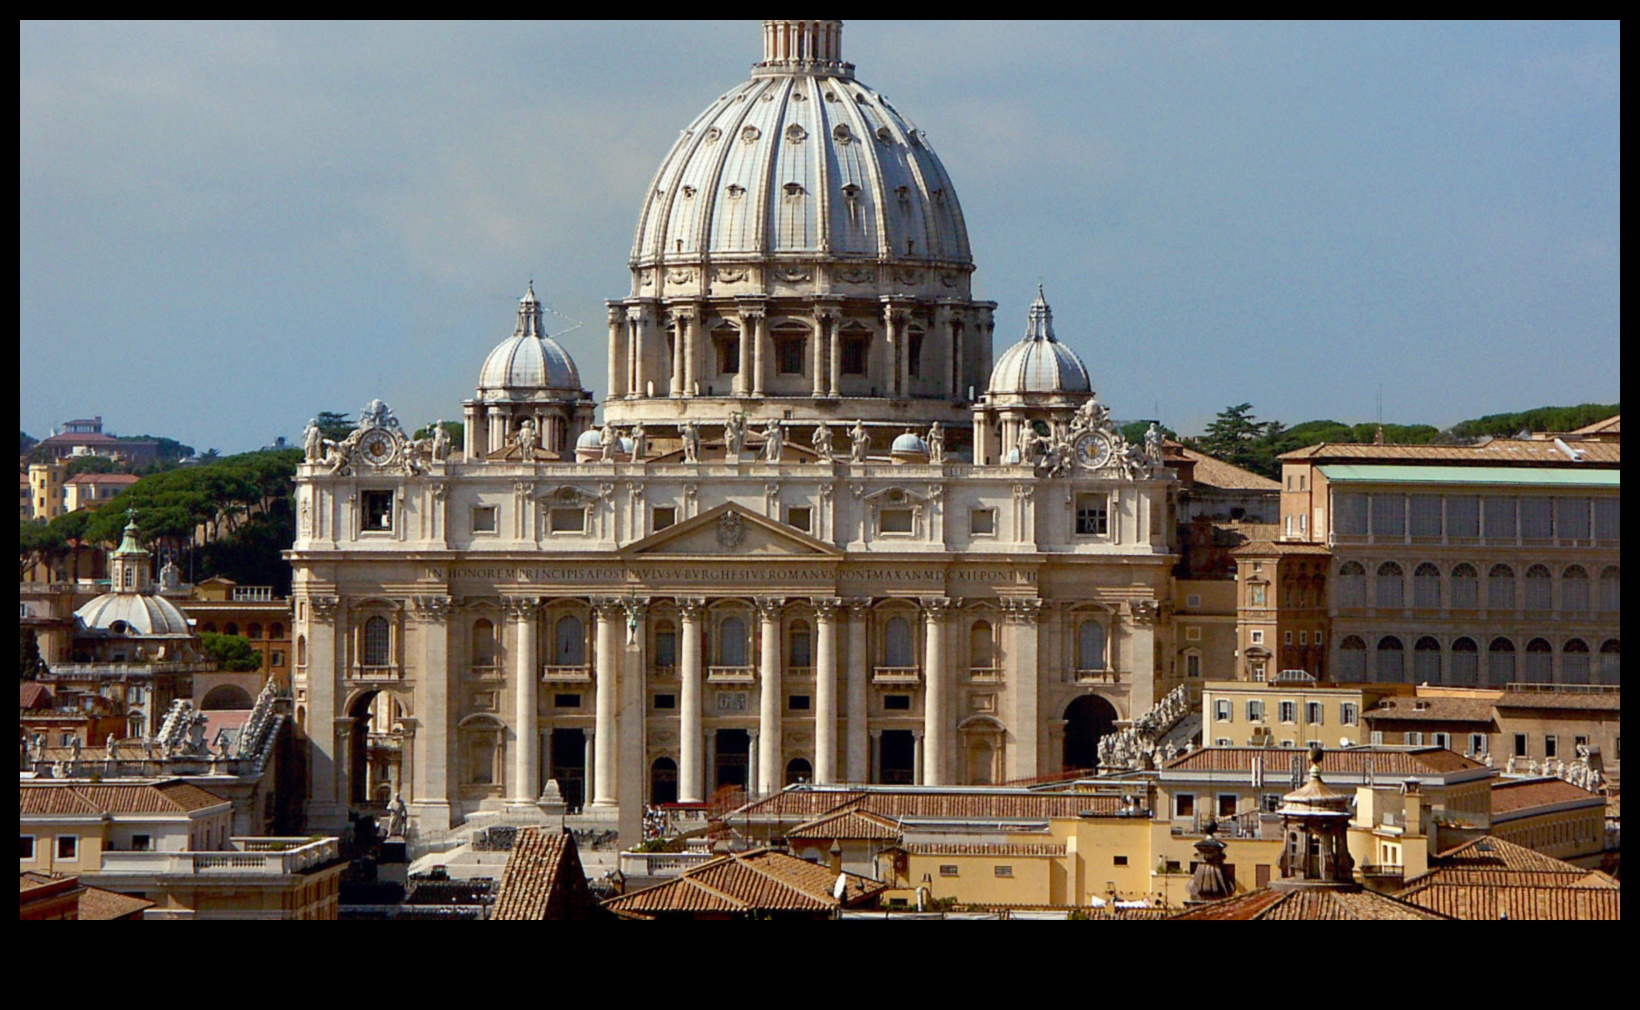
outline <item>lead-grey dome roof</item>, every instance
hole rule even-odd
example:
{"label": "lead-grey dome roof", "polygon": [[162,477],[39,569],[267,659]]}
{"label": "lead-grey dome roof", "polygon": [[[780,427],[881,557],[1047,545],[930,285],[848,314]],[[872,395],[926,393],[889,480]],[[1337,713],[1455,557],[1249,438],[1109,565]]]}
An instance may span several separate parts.
{"label": "lead-grey dome roof", "polygon": [[990,396],[1045,396],[1093,393],[1092,384],[1086,368],[1074,351],[1057,340],[1054,330],[1052,312],[1041,289],[1031,307],[1027,331],[1023,340],[1002,354],[995,365],[989,388]]}
{"label": "lead-grey dome roof", "polygon": [[514,334],[495,348],[488,357],[481,371],[478,387],[479,398],[486,402],[578,399],[582,398],[582,386],[577,367],[568,352],[544,332],[542,321],[542,307],[531,286],[520,303],[517,327]]}
{"label": "lead-grey dome roof", "polygon": [[162,597],[140,593],[116,593],[103,594],[85,604],[76,613],[76,618],[84,632],[95,634],[122,635],[142,637],[191,638],[192,633],[187,619],[177,607]]}
{"label": "lead-grey dome roof", "polygon": [[952,182],[926,136],[879,94],[854,79],[852,66],[840,61],[840,22],[767,22],[769,26],[812,25],[826,40],[813,48],[816,58],[786,58],[775,44],[747,82],[723,95],[688,127],[663,162],[643,207],[632,257],[633,267],[784,256],[948,266],[972,265],[966,226]]}

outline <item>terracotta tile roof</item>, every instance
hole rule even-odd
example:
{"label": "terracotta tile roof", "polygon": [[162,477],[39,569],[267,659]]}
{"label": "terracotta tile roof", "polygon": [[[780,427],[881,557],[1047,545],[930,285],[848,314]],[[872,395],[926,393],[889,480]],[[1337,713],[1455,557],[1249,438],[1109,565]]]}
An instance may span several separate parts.
{"label": "terracotta tile roof", "polygon": [[[1484,765],[1456,753],[1438,748],[1359,748],[1327,751],[1322,766],[1323,775],[1364,776],[1369,766],[1376,776],[1436,775],[1483,769]],[[1263,758],[1266,775],[1278,776],[1287,771],[1295,758],[1308,767],[1308,758],[1304,752],[1294,749],[1208,748],[1183,756],[1166,766],[1166,772],[1251,772],[1253,758]]]}
{"label": "terracotta tile roof", "polygon": [[809,840],[814,839],[844,841],[893,841],[899,838],[900,830],[896,822],[851,808],[828,815],[800,826],[785,835],[789,841]]}
{"label": "terracotta tile roof", "polygon": [[1233,921],[1263,920],[1286,921],[1400,920],[1443,920],[1447,916],[1414,906],[1403,901],[1367,891],[1349,892],[1316,889],[1285,892],[1263,890],[1172,916],[1173,920],[1210,920]]}
{"label": "terracotta tile roof", "polygon": [[505,870],[491,919],[507,921],[533,921],[585,919],[594,907],[573,835],[541,828],[530,828],[519,832]]}
{"label": "terracotta tile roof", "polygon": [[228,804],[227,800],[187,783],[176,781],[157,784],[130,784],[108,785],[40,782],[20,784],[20,816],[99,816],[115,814],[167,814],[188,813]]}
{"label": "terracotta tile roof", "polygon": [[1497,921],[1505,918],[1518,921],[1621,921],[1620,890],[1609,888],[1574,888],[1555,886],[1446,885],[1437,883],[1408,889],[1398,896],[1403,900],[1454,919],[1473,921]]}
{"label": "terracotta tile roof", "polygon": [[20,892],[26,892],[38,888],[51,885],[64,878],[33,871],[20,872]]}
{"label": "terracotta tile roof", "polygon": [[1595,435],[1620,435],[1620,415],[1618,415],[1577,430],[1569,434],[1582,436]]}
{"label": "terracotta tile roof", "polygon": [[1568,877],[1585,877],[1589,871],[1520,845],[1491,836],[1483,836],[1434,857],[1431,861],[1432,868],[1441,870],[1492,871],[1518,873],[1553,873]]}
{"label": "terracotta tile roof", "polygon": [[1086,813],[1101,817],[1118,815],[1124,805],[1120,796],[1036,792],[1023,789],[856,789],[820,788],[797,786],[731,813],[726,819],[732,824],[776,820],[807,822],[848,809],[872,814],[892,821],[909,818],[963,820],[1035,820],[1079,817]]}
{"label": "terracotta tile roof", "polygon": [[1181,451],[1184,457],[1195,462],[1194,478],[1195,484],[1230,490],[1249,490],[1278,492],[1282,489],[1280,483],[1205,454],[1184,447]]}
{"label": "terracotta tile roof", "polygon": [[1420,698],[1385,698],[1363,715],[1369,720],[1403,722],[1462,722],[1491,725],[1495,719],[1495,704],[1491,698],[1426,697]]}
{"label": "terracotta tile roof", "polygon": [[882,883],[852,874],[843,874],[847,881],[845,898],[840,902],[832,895],[839,875],[835,871],[773,851],[763,850],[730,855],[688,870],[677,879],[605,902],[606,908],[619,914],[653,915],[662,914],[717,914],[746,915],[754,913],[787,912],[822,914],[863,904],[884,890]]}
{"label": "terracotta tile roof", "polygon": [[1575,448],[1586,456],[1586,464],[1576,463],[1552,442],[1495,439],[1480,446],[1423,446],[1322,444],[1298,450],[1279,457],[1282,462],[1343,463],[1381,462],[1489,466],[1585,466],[1590,463],[1620,465],[1620,445],[1613,443],[1579,443]]}
{"label": "terracotta tile roof", "polygon": [[969,857],[1036,858],[1043,857],[1052,858],[1066,856],[1067,846],[1044,844],[926,844],[904,846],[904,851],[911,855],[930,857],[948,856],[953,857]]}
{"label": "terracotta tile roof", "polygon": [[1292,556],[1325,557],[1331,556],[1332,550],[1325,545],[1317,544],[1279,541],[1273,539],[1253,541],[1234,549],[1229,553],[1233,557],[1279,557]]}
{"label": "terracotta tile roof", "polygon": [[47,709],[54,707],[54,694],[48,686],[37,682],[20,682],[20,710],[27,711]]}
{"label": "terracotta tile roof", "polygon": [[1605,798],[1601,795],[1557,779],[1533,779],[1529,780],[1502,781],[1493,785],[1491,792],[1492,815],[1494,819],[1511,816],[1531,816],[1536,809],[1585,802],[1592,806],[1605,807]]}
{"label": "terracotta tile roof", "polygon": [[131,486],[135,484],[141,479],[137,476],[124,474],[102,474],[82,473],[69,479],[64,483],[72,485]]}
{"label": "terracotta tile roof", "polygon": [[1558,691],[1506,691],[1495,704],[1498,708],[1512,711],[1531,710],[1582,711],[1601,711],[1621,713],[1621,693],[1590,693]]}
{"label": "terracotta tile roof", "polygon": [[102,921],[121,920],[138,916],[144,911],[155,906],[155,902],[116,893],[89,886],[79,897],[78,919],[84,921]]}

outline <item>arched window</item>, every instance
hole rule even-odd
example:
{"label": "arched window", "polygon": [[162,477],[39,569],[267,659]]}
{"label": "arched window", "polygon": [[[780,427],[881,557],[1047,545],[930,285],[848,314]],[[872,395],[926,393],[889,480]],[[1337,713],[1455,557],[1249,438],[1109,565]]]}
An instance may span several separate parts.
{"label": "arched window", "polygon": [[577,616],[569,615],[561,618],[555,623],[554,644],[554,666],[570,668],[586,667],[586,635],[584,622]]}
{"label": "arched window", "polygon": [[1529,612],[1540,614],[1550,613],[1554,610],[1553,597],[1553,576],[1549,569],[1542,565],[1535,565],[1528,569],[1525,578],[1525,609]]}
{"label": "arched window", "polygon": [[1553,668],[1553,648],[1546,639],[1534,639],[1527,645],[1525,658],[1524,681],[1529,684],[1550,684],[1554,683]]}
{"label": "arched window", "polygon": [[1620,612],[1620,569],[1614,565],[1603,570],[1600,579],[1600,610],[1605,613],[1614,614]]}
{"label": "arched window", "polygon": [[1454,685],[1468,687],[1479,686],[1479,653],[1478,644],[1474,639],[1465,637],[1456,640],[1452,646],[1450,677],[1449,682]]}
{"label": "arched window", "polygon": [[1359,562],[1348,562],[1340,568],[1338,578],[1339,605],[1343,608],[1359,609],[1366,606],[1366,570]]}
{"label": "arched window", "polygon": [[296,643],[296,657],[297,665],[301,667],[306,667],[308,663],[307,648],[307,642],[305,636],[298,636]]}
{"label": "arched window", "polygon": [[1380,609],[1401,609],[1404,605],[1404,572],[1397,563],[1389,562],[1380,566],[1377,572],[1375,598],[1375,606]]}
{"label": "arched window", "polygon": [[1603,645],[1601,651],[1601,683],[1610,686],[1620,686],[1620,640],[1608,640]]}
{"label": "arched window", "polygon": [[745,622],[739,617],[728,617],[719,626],[719,666],[730,668],[745,668],[748,664],[747,660],[748,652],[747,629]]}
{"label": "arched window", "polygon": [[1423,637],[1416,642],[1414,652],[1414,682],[1419,684],[1440,685],[1442,681],[1442,649],[1439,641],[1431,637]]}
{"label": "arched window", "polygon": [[474,623],[472,631],[472,666],[480,668],[490,668],[496,665],[497,657],[495,630],[493,623],[488,620],[480,619]]}
{"label": "arched window", "polygon": [[1364,683],[1367,678],[1367,645],[1361,637],[1349,636],[1343,640],[1340,646],[1340,677],[1344,683]]}
{"label": "arched window", "polygon": [[1083,621],[1078,630],[1077,643],[1077,666],[1080,671],[1102,671],[1106,668],[1105,657],[1106,632],[1102,624],[1094,620]]}
{"label": "arched window", "polygon": [[988,621],[978,621],[970,629],[969,646],[970,668],[976,670],[990,670],[995,668],[995,646],[993,626]]}
{"label": "arched window", "polygon": [[804,621],[794,621],[788,631],[787,665],[791,669],[810,669],[814,667],[813,642],[810,626]]}
{"label": "arched window", "polygon": [[1586,642],[1579,639],[1574,639],[1566,642],[1562,649],[1562,683],[1573,685],[1586,685],[1590,683],[1590,649]]}
{"label": "arched window", "polygon": [[788,786],[811,782],[813,778],[812,766],[808,760],[799,758],[789,762],[786,768],[785,783]]}
{"label": "arched window", "polygon": [[1435,564],[1425,563],[1417,568],[1414,575],[1414,607],[1421,610],[1434,610],[1441,608],[1441,571]]}
{"label": "arched window", "polygon": [[233,622],[228,622],[224,627],[224,634],[228,636],[232,636],[236,637],[240,635],[240,630],[237,624]]}
{"label": "arched window", "polygon": [[1509,565],[1497,565],[1492,568],[1489,574],[1488,597],[1488,609],[1494,611],[1507,611],[1516,609],[1516,574]]}
{"label": "arched window", "polygon": [[368,668],[384,668],[391,665],[391,643],[389,622],[381,616],[373,616],[367,620],[364,626],[364,636],[362,665]]}
{"label": "arched window", "polygon": [[218,629],[214,622],[206,622],[200,626],[201,634],[216,634]]}
{"label": "arched window", "polygon": [[678,665],[678,639],[675,625],[670,621],[657,622],[655,633],[655,649],[654,666],[659,669],[675,669]]}
{"label": "arched window", "polygon": [[262,626],[258,623],[252,623],[247,627],[245,637],[251,640],[260,640],[262,637]]}
{"label": "arched window", "polygon": [[1586,569],[1575,565],[1566,569],[1562,578],[1562,611],[1581,613],[1589,611],[1591,607],[1590,579]]}
{"label": "arched window", "polygon": [[286,631],[284,626],[280,623],[273,623],[268,630],[268,637],[273,640],[281,640],[285,638]]}
{"label": "arched window", "polygon": [[1516,674],[1516,648],[1513,642],[1504,638],[1496,638],[1491,643],[1489,649],[1489,657],[1488,680],[1491,687],[1503,687],[1513,682]]}
{"label": "arched window", "polygon": [[1378,643],[1377,660],[1377,681],[1381,683],[1406,683],[1406,666],[1404,645],[1398,637],[1386,636]]}
{"label": "arched window", "polygon": [[1452,569],[1450,589],[1450,607],[1456,610],[1479,610],[1479,591],[1477,570],[1470,564],[1461,564]]}
{"label": "arched window", "polygon": [[915,666],[915,660],[910,625],[904,618],[896,617],[889,620],[885,627],[885,666],[889,668],[906,669]]}

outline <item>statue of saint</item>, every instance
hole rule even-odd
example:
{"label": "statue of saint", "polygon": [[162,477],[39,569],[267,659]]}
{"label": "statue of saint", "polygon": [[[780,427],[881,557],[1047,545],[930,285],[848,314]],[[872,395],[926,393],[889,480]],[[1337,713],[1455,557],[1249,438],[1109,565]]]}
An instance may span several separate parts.
{"label": "statue of saint", "polygon": [[780,421],[771,420],[765,430],[764,461],[772,463],[780,462],[784,447],[784,431]]}
{"label": "statue of saint", "polygon": [[834,460],[834,445],[832,432],[829,426],[822,424],[817,426],[812,439],[813,448],[820,461],[829,462]]}
{"label": "statue of saint", "polygon": [[871,445],[871,438],[862,421],[857,421],[850,432],[851,442],[851,461],[857,463],[864,463],[868,461]]}
{"label": "statue of saint", "polygon": [[699,426],[695,421],[691,420],[684,424],[681,432],[685,462],[689,464],[700,464],[701,436]]}
{"label": "statue of saint", "polygon": [[935,422],[928,433],[927,442],[929,450],[929,462],[934,465],[943,465],[945,461],[946,443],[944,429],[940,423]]}
{"label": "statue of saint", "polygon": [[738,414],[732,414],[726,423],[724,436],[727,457],[730,462],[738,462],[745,448],[746,432],[744,415]]}
{"label": "statue of saint", "polygon": [[323,460],[325,453],[325,440],[316,419],[311,419],[305,430],[303,442],[305,462],[316,463]]}
{"label": "statue of saint", "polygon": [[451,438],[444,421],[440,420],[435,427],[432,442],[432,457],[435,462],[444,462],[449,459],[452,447]]}
{"label": "statue of saint", "polygon": [[631,460],[635,463],[642,463],[648,456],[647,432],[643,423],[639,421],[634,426],[631,433],[632,449]]}
{"label": "statue of saint", "polygon": [[1158,423],[1152,423],[1145,436],[1145,459],[1152,467],[1161,465],[1163,457],[1163,436]]}
{"label": "statue of saint", "polygon": [[613,462],[619,445],[619,436],[613,424],[606,422],[600,433],[601,458],[603,462]]}

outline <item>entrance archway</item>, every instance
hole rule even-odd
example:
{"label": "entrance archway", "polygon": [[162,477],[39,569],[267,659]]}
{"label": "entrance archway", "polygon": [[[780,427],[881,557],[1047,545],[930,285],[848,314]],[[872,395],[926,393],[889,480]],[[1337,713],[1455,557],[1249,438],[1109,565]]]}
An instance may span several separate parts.
{"label": "entrance archway", "polygon": [[656,760],[651,769],[650,804],[657,807],[676,804],[678,800],[678,768],[676,762],[669,758],[662,757]]}
{"label": "entrance archway", "polygon": [[349,802],[356,807],[370,806],[371,792],[370,735],[372,731],[373,711],[380,694],[375,691],[357,697],[348,712],[351,721],[349,730],[348,761]]}
{"label": "entrance archway", "polygon": [[551,735],[551,752],[549,758],[549,777],[557,781],[566,806],[573,811],[580,811],[586,803],[586,733],[579,729],[555,729]]}
{"label": "entrance archway", "polygon": [[238,685],[224,684],[214,688],[205,696],[200,705],[201,711],[248,711],[254,707],[254,702],[248,692]]}
{"label": "entrance archway", "polygon": [[1098,766],[1098,747],[1100,740],[1116,730],[1117,712],[1108,700],[1096,695],[1089,695],[1076,699],[1067,709],[1064,716],[1066,724],[1063,751],[1063,770],[1067,772],[1096,770]]}
{"label": "entrance archway", "polygon": [[891,785],[916,785],[916,737],[911,731],[885,731],[880,738],[880,784]]}
{"label": "entrance archway", "polygon": [[743,730],[719,730],[716,735],[716,756],[715,763],[716,789],[733,788],[744,789],[748,786],[751,742],[749,733]]}

